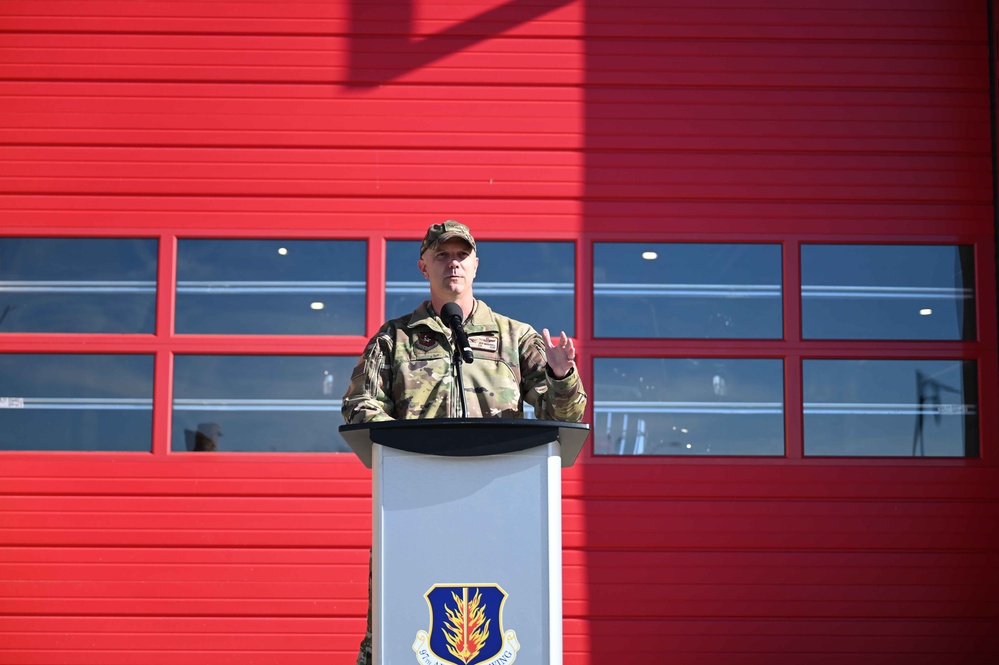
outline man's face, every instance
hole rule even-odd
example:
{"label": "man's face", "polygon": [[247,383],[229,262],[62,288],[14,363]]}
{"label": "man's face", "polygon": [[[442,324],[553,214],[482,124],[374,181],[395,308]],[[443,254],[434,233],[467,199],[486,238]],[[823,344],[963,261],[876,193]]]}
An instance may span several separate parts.
{"label": "man's face", "polygon": [[428,249],[419,260],[418,266],[422,274],[429,280],[432,295],[447,301],[457,300],[460,296],[470,291],[478,267],[478,259],[473,249],[464,241],[458,238],[452,238],[435,248]]}

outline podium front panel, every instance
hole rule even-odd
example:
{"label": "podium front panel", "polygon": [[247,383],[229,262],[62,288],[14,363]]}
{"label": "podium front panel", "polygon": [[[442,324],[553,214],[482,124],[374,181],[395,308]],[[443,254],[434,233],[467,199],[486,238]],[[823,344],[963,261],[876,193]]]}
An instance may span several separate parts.
{"label": "podium front panel", "polygon": [[[512,653],[519,663],[561,663],[561,463],[559,443],[553,443],[513,453],[475,457],[447,457],[419,454],[373,445],[373,604],[374,662],[388,664],[423,662],[429,665],[455,662],[442,636],[457,634],[461,623],[471,615],[470,606],[490,623],[484,628],[488,638],[470,646],[480,648],[479,658],[469,658],[470,663],[489,663],[488,655],[498,649],[497,662],[513,662],[502,655]],[[456,613],[457,621],[448,622],[446,612]]]}

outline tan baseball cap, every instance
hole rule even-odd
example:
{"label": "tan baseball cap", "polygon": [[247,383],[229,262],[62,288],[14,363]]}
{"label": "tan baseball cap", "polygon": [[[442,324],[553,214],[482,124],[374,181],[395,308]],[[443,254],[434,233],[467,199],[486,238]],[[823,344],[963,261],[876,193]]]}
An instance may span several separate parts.
{"label": "tan baseball cap", "polygon": [[420,257],[429,249],[434,249],[447,240],[454,238],[460,238],[469,244],[474,251],[476,248],[476,243],[468,227],[465,225],[453,220],[448,220],[443,223],[430,226],[423,240],[420,252]]}

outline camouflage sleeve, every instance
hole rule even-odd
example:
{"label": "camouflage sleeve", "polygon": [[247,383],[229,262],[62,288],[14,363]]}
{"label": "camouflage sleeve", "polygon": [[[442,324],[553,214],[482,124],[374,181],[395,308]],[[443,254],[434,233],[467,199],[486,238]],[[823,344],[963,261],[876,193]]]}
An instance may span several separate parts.
{"label": "camouflage sleeve", "polygon": [[392,354],[392,337],[383,329],[370,340],[352,373],[349,386],[342,400],[342,413],[346,423],[351,424],[392,420],[395,406],[391,396],[392,374],[392,365],[390,361]]}
{"label": "camouflage sleeve", "polygon": [[525,401],[534,407],[536,417],[540,419],[568,422],[581,422],[585,411],[587,396],[577,370],[571,371],[569,375],[561,379],[554,378],[547,373],[547,359],[542,336],[532,329],[521,341],[521,362],[522,392]]}

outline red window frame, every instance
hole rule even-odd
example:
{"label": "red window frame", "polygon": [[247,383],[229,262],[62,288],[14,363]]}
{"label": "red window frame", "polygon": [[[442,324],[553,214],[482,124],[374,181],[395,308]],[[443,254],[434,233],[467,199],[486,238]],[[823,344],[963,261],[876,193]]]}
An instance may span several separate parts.
{"label": "red window frame", "polygon": [[[996,293],[994,237],[971,233],[913,235],[842,233],[760,235],[713,230],[710,234],[648,229],[649,224],[630,223],[613,232],[580,231],[571,224],[545,231],[545,240],[574,242],[576,255],[576,344],[583,361],[583,375],[591,394],[594,357],[733,357],[782,359],[784,365],[785,456],[744,459],[753,463],[892,465],[923,464],[920,458],[809,458],[803,452],[802,362],[807,359],[876,359],[909,358],[974,360],[978,363],[980,458],[933,458],[933,464],[970,465],[995,465],[997,457],[991,434],[998,431],[999,394],[997,360]],[[27,226],[5,236],[32,237],[155,237],[159,243],[156,334],[73,334],[21,333],[0,335],[7,353],[153,353],[155,360],[152,457],[170,456],[174,354],[358,355],[385,318],[384,303],[386,243],[391,240],[420,240],[423,229],[406,228],[373,230],[355,228],[325,229],[298,228],[262,231],[237,229],[136,229],[135,234],[116,229],[75,231]],[[343,336],[294,336],[177,334],[173,332],[177,247],[179,238],[247,239],[343,239],[367,241],[366,334]],[[780,243],[782,251],[784,338],[769,340],[645,339],[640,340],[593,337],[593,246],[599,242],[637,242]],[[859,244],[968,244],[975,248],[977,338],[973,341],[870,341],[804,340],[801,335],[800,246],[806,243]],[[627,457],[595,455],[591,446],[582,454],[588,464],[739,464],[743,458]],[[537,239],[519,228],[501,228],[471,223],[478,240],[524,241]],[[4,451],[5,455],[75,454]],[[228,453],[222,457],[239,457],[250,453]]]}

